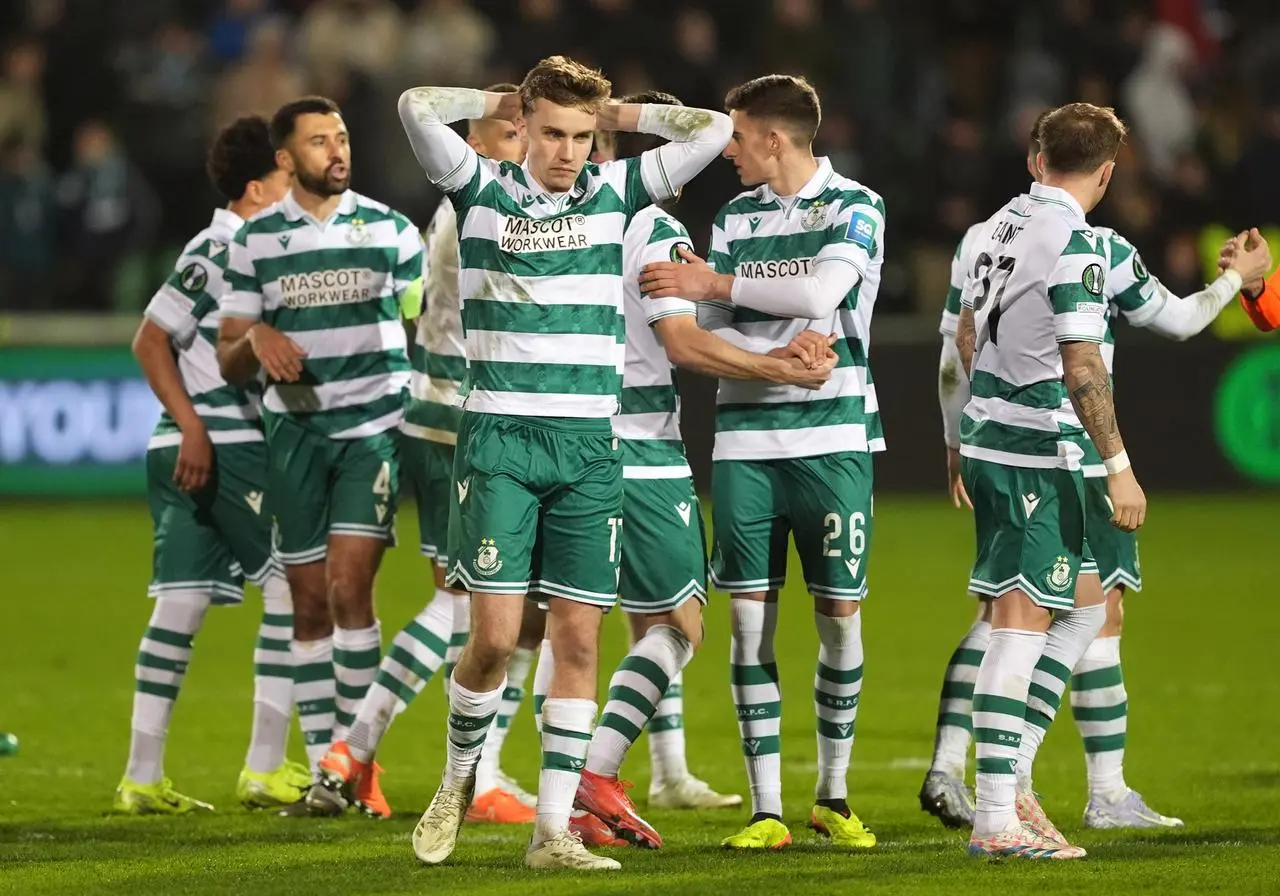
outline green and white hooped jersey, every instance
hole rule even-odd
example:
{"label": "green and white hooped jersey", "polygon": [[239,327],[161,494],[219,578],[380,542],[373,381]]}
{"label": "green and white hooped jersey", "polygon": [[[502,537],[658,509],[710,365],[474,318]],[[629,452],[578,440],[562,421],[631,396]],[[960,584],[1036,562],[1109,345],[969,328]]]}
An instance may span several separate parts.
{"label": "green and white hooped jersey", "polygon": [[[230,245],[244,221],[228,209],[215,210],[211,223],[184,247],[172,272],[147,305],[144,315],[170,335],[183,385],[214,444],[229,444],[264,440],[260,417],[261,389],[257,382],[242,388],[231,386],[222,378],[216,352],[219,325],[218,298],[226,289],[225,269]],[[148,449],[180,445],[182,432],[167,411],[163,412],[149,441]]]}
{"label": "green and white hooped jersey", "polygon": [[691,477],[680,429],[680,406],[675,370],[652,327],[660,319],[678,315],[696,316],[696,303],[677,298],[649,299],[641,293],[638,280],[642,268],[649,263],[678,260],[677,246],[693,251],[688,231],[676,218],[653,205],[638,213],[626,230],[623,240],[626,350],[620,413],[612,419],[613,431],[621,445],[625,479],[667,479]]}
{"label": "green and white hooped jersey", "polygon": [[463,407],[474,412],[524,416],[608,419],[619,411],[624,362],[623,235],[634,215],[662,194],[662,173],[656,154],[584,167],[572,189],[565,194],[549,194],[538,185],[527,168],[508,162],[497,162],[469,153],[439,185],[448,193],[458,214],[461,262],[460,291],[467,360]]}
{"label": "green and white hooped jersey", "polygon": [[459,395],[466,368],[466,362],[459,296],[459,254],[457,217],[450,199],[444,197],[437,208],[426,234],[423,311],[417,323],[415,336],[410,348],[410,399],[400,431],[411,437],[452,445],[456,443],[461,411]]}
{"label": "green and white hooped jersey", "polygon": [[813,321],[778,317],[739,306],[701,302],[700,319],[709,330],[728,325],[750,338],[781,347],[806,328],[836,333],[837,366],[830,381],[818,392],[790,386],[721,379],[718,387],[714,460],[760,460],[814,456],[842,452],[878,452],[886,448],[875,389],[868,362],[871,317],[879,285],[884,248],[884,202],[876,192],[835,172],[826,158],[821,158],[815,176],[793,197],[779,197],[766,185],[738,196],[721,209],[713,228],[709,262],[718,271],[745,278],[777,280],[783,289],[786,279],[809,276],[822,263],[843,263],[854,267],[860,278],[827,320]]}
{"label": "green and white hooped jersey", "polygon": [[1078,202],[1063,190],[1034,184],[1028,193],[1015,198],[989,220],[986,240],[978,245],[974,269],[966,282],[961,302],[975,311],[976,343],[970,382],[971,397],[960,422],[961,455],[1009,466],[1079,469],[1083,458],[1082,440],[1088,440],[1066,393],[1059,344],[1071,341],[1104,342],[1108,323],[1105,285],[1107,266],[1105,240],[1089,226]]}
{"label": "green and white hooped jersey", "polygon": [[422,238],[407,217],[348,189],[328,221],[318,222],[289,195],[245,224],[231,245],[228,269],[229,292],[220,300],[223,315],[262,321],[290,337],[306,352],[301,379],[296,384],[268,381],[263,404],[267,413],[286,415],[314,431],[335,439],[362,438],[399,426],[404,414],[410,366],[398,298],[422,273]]}
{"label": "green and white hooped jersey", "polygon": [[939,327],[940,334],[953,340],[958,330],[958,321],[962,306],[961,299],[966,279],[972,275],[977,254],[977,247],[986,243],[986,231],[994,218],[970,226],[957,245],[950,267],[950,280]]}

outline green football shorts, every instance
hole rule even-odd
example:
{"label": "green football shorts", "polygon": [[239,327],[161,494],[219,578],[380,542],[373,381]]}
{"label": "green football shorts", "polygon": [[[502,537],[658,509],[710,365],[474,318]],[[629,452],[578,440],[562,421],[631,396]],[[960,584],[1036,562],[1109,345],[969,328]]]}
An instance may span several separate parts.
{"label": "green football shorts", "polygon": [[1120,586],[1137,592],[1143,588],[1136,533],[1124,532],[1110,523],[1113,509],[1108,496],[1105,477],[1093,477],[1084,479],[1087,541],[1097,567],[1104,591]]}
{"label": "green football shorts", "polygon": [[793,536],[808,590],[814,597],[859,601],[867,597],[867,558],[873,530],[873,462],[870,453],[844,452],[790,459],[714,462],[712,480],[713,553],[710,573],[717,588],[733,594],[781,589],[785,583],[789,533]]}
{"label": "green football shorts", "polygon": [[608,608],[616,604],[621,550],[623,489],[621,457],[609,420],[521,417],[464,411],[458,432],[447,555],[450,561],[448,581],[471,592],[518,595],[534,590],[542,594]]}
{"label": "green football shorts", "polygon": [[622,546],[620,581],[620,605],[625,612],[640,614],[669,613],[693,597],[706,604],[707,562],[704,525],[698,498],[691,477],[656,479],[624,479]]}
{"label": "green football shorts", "polygon": [[178,446],[152,448],[146,455],[148,503],[154,526],[153,571],[148,593],[152,597],[207,594],[217,605],[242,602],[245,577],[260,586],[276,565],[272,559],[272,530],[270,510],[264,503],[266,471],[266,448],[262,441],[214,445],[214,466],[208,481],[200,491],[191,494],[180,491],[172,478],[179,450]]}
{"label": "green football shorts", "polygon": [[455,449],[452,445],[411,437],[402,433],[401,438],[402,469],[403,481],[416,503],[419,526],[421,554],[431,559],[441,568],[448,568],[447,541],[450,506],[450,493],[453,488],[453,468]]}

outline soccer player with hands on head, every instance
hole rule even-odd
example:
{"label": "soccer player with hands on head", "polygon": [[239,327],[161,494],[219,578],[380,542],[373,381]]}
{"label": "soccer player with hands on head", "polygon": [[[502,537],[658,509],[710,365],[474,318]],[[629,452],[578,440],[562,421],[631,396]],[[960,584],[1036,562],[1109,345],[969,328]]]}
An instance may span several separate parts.
{"label": "soccer player with hands on head", "polygon": [[[516,95],[424,86],[404,92],[398,107],[413,150],[429,178],[448,195],[458,215],[461,251],[460,290],[468,369],[454,467],[455,488],[448,547],[450,584],[471,591],[472,633],[451,679],[447,763],[440,787],[413,834],[414,853],[426,864],[439,864],[451,854],[473,792],[483,741],[501,703],[508,662],[517,645],[526,594],[536,590],[549,606],[548,635],[555,665],[542,711],[542,765],[535,830],[524,860],[528,866],[614,871],[619,863],[590,853],[568,827],[596,717],[598,635],[602,613],[617,601],[622,513],[622,458],[610,423],[620,404],[625,347],[623,237],[626,224],[648,205],[671,198],[722,150],[732,129],[726,116],[712,111],[661,105],[608,104],[611,85],[601,74],[564,57],[549,57],[530,70]],[[522,117],[530,139],[524,165],[482,159],[448,124],[461,119]],[[643,131],[670,141],[635,158],[595,165],[587,162],[596,130]]]}

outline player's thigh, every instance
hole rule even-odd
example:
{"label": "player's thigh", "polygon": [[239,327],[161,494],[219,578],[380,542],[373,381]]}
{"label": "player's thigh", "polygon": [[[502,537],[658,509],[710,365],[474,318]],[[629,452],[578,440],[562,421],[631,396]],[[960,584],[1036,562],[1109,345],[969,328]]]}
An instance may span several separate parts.
{"label": "player's thigh", "polygon": [[447,543],[452,491],[455,487],[453,478],[454,446],[405,436],[401,442],[402,484],[415,503],[419,529],[420,553],[433,560],[438,567],[448,567]]}
{"label": "player's thigh", "polygon": [[330,478],[329,536],[365,537],[384,547],[390,537],[399,495],[400,471],[399,433],[394,429],[370,436],[345,440],[334,440]]}
{"label": "player's thigh", "polygon": [[728,593],[752,593],[779,589],[785,582],[789,526],[786,516],[786,503],[777,469],[778,461],[748,461],[726,460],[713,463],[712,480],[712,546],[711,577],[717,588]]}
{"label": "player's thigh", "polygon": [[621,560],[619,580],[620,604],[626,613],[649,614],[671,613],[690,599],[706,602],[707,564],[704,529],[699,502],[690,477],[669,479],[625,479],[623,487],[623,517]]}
{"label": "player's thigh", "polygon": [[215,475],[217,494],[212,510],[217,525],[248,580],[260,586],[277,564],[273,556],[273,532],[270,503],[265,498],[267,467],[265,442],[247,442],[215,446]]}
{"label": "player's thigh", "polygon": [[1119,587],[1141,590],[1142,582],[1136,533],[1125,532],[1112,525],[1110,521],[1113,511],[1107,492],[1105,477],[1085,478],[1086,535],[1089,548],[1093,556],[1104,591]]}
{"label": "player's thigh", "polygon": [[323,561],[326,555],[331,497],[332,452],[329,439],[281,415],[268,415],[267,420],[267,502],[276,524],[280,557],[286,565],[304,565]]}
{"label": "player's thigh", "polygon": [[148,591],[150,597],[194,595],[207,597],[216,604],[239,603],[243,598],[243,573],[214,519],[212,507],[216,499],[216,490],[208,485],[194,496],[181,492],[171,480],[178,448],[151,449],[147,454],[147,480],[148,502],[153,522],[152,576]]}
{"label": "player's thigh", "polygon": [[970,580],[970,590],[976,594],[997,598],[1015,589],[1025,592],[1035,604],[1046,609],[1071,609],[1076,580],[1085,557],[1084,482],[1079,472],[1006,466],[966,457],[962,461],[965,470],[964,477],[974,508],[977,555]]}
{"label": "player's thigh", "polygon": [[529,483],[529,448],[527,432],[510,418],[498,415],[463,413],[454,460],[448,529],[449,584],[464,590],[483,593],[521,595],[528,593],[532,560],[538,528],[540,502]]}
{"label": "player's thigh", "polygon": [[[537,436],[547,456],[541,459],[552,463],[558,483],[544,497],[540,530],[539,568],[535,587],[546,596],[609,609],[617,602],[619,567],[625,529],[621,456],[611,433],[587,434],[544,430]],[[540,485],[550,484],[548,478],[539,474]],[[535,469],[541,463],[535,458]]]}
{"label": "player's thigh", "polygon": [[814,597],[840,601],[861,601],[867,594],[867,561],[872,535],[873,461],[870,453],[842,452],[834,454],[788,460],[781,469],[792,531],[808,589]]}

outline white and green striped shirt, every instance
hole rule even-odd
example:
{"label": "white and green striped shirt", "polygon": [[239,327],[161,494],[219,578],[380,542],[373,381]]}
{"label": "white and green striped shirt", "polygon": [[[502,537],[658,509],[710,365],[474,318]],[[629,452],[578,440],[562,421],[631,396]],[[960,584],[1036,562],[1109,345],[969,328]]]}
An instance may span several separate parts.
{"label": "white and green striped shirt", "polygon": [[1067,395],[1059,344],[1071,341],[1104,342],[1107,326],[1105,239],[1089,227],[1079,203],[1062,189],[1034,184],[1028,194],[1016,197],[987,222],[985,241],[975,247],[978,252],[961,301],[975,312],[976,344],[970,380],[971,397],[960,422],[961,455],[1016,467],[1079,469],[1083,458],[1082,440],[1088,440]]}
{"label": "white and green striped shirt", "polygon": [[987,235],[986,231],[995,218],[970,226],[957,245],[951,264],[949,288],[945,300],[939,328],[940,334],[953,340],[957,333],[959,316],[961,309],[961,298],[966,281],[973,271],[978,252],[977,247],[986,243]]}
{"label": "white and green striped shirt", "polygon": [[[713,460],[755,460],[804,457],[843,452],[879,452],[885,445],[875,388],[868,362],[871,318],[879,284],[884,244],[884,203],[876,192],[835,172],[823,157],[814,176],[794,197],[779,197],[766,185],[740,195],[721,209],[713,228],[709,262],[717,271],[734,274],[736,278],[777,280],[783,290],[787,279],[812,276],[822,264],[846,263],[856,271],[855,283],[828,318],[814,321],[774,316],[744,307],[714,302],[699,303],[700,323],[745,348],[762,352],[786,344],[804,329],[835,333],[838,364],[829,382],[819,391],[752,381],[720,379],[718,391]],[[733,339],[733,330],[745,339]]]}
{"label": "white and green striped shirt", "polygon": [[460,289],[467,362],[463,408],[472,412],[606,421],[619,411],[624,361],[623,235],[634,215],[653,202],[670,198],[724,148],[733,128],[726,115],[701,109],[648,105],[641,107],[638,129],[672,141],[636,158],[585,165],[569,192],[553,194],[541,188],[526,166],[481,158],[446,122],[483,116],[486,102],[483,92],[458,88],[421,87],[408,91],[400,97],[400,115],[414,150],[428,177],[450,197],[458,216],[461,263]]}
{"label": "white and green striped shirt", "polygon": [[414,341],[410,347],[411,373],[410,400],[401,429],[407,436],[451,445],[455,444],[461,412],[458,397],[465,373],[466,363],[459,295],[459,256],[457,218],[450,200],[446,196],[440,203],[427,230],[423,313],[417,323]]}
{"label": "white and green striped shirt", "polygon": [[262,321],[292,338],[306,353],[301,379],[294,383],[268,381],[263,403],[267,414],[283,414],[333,439],[366,437],[397,427],[403,418],[410,369],[405,331],[400,318],[399,296],[422,274],[422,237],[406,217],[377,202],[347,190],[330,219],[318,222],[289,195],[245,224],[230,246],[228,271],[229,291],[221,299],[222,315]]}
{"label": "white and green striped shirt", "polygon": [[[170,335],[183,384],[214,445],[264,440],[260,419],[261,389],[256,382],[244,388],[232,387],[222,378],[216,354],[219,322],[218,297],[227,290],[224,273],[230,245],[244,221],[228,209],[217,209],[209,226],[196,235],[183,249],[172,273],[146,306],[145,316]],[[169,413],[164,411],[148,443],[148,449],[180,445],[182,434]]]}
{"label": "white and green striped shirt", "polygon": [[691,477],[680,429],[680,406],[675,370],[652,327],[663,318],[679,315],[696,316],[696,303],[677,298],[649,299],[640,292],[639,273],[648,263],[679,260],[678,245],[692,251],[692,242],[685,227],[670,214],[652,205],[637,214],[625,232],[623,241],[626,341],[626,353],[620,413],[613,418],[613,433],[620,439],[625,479],[661,479]]}

